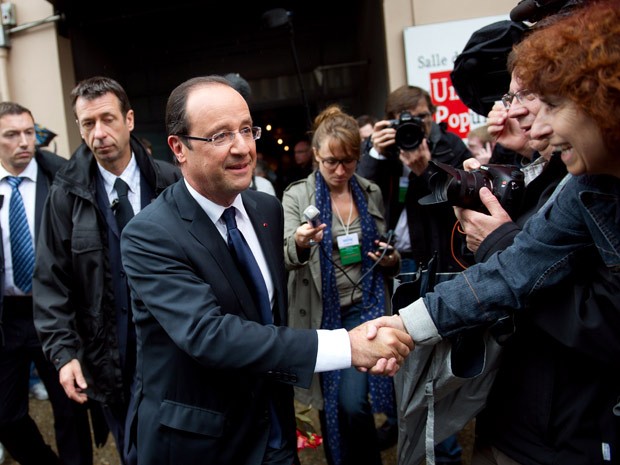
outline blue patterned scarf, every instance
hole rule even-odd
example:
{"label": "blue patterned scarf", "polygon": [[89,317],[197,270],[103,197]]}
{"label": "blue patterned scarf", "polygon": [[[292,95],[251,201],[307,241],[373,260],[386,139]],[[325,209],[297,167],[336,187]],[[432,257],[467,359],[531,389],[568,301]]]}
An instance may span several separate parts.
{"label": "blue patterned scarf", "polygon": [[[363,322],[377,318],[384,315],[385,293],[383,276],[376,266],[372,273],[365,274],[375,262],[367,256],[368,252],[374,249],[374,240],[379,237],[375,221],[368,212],[368,203],[357,180],[354,175],[349,182],[353,198],[358,210],[361,224],[362,273],[363,279],[361,285],[363,293],[362,301],[363,307],[361,318]],[[323,233],[323,240],[319,243],[322,250],[320,257],[323,308],[322,329],[337,329],[342,328],[340,301],[334,266],[326,257],[332,258],[333,239],[332,234],[332,209],[329,189],[323,177],[317,169],[316,176],[316,205],[321,213],[321,219],[327,226]],[[341,440],[338,419],[338,394],[340,383],[340,371],[324,372],[321,377],[327,430],[331,455],[336,465],[341,464]],[[394,401],[391,378],[369,375],[369,384],[370,400],[373,413],[389,412],[394,410]]]}

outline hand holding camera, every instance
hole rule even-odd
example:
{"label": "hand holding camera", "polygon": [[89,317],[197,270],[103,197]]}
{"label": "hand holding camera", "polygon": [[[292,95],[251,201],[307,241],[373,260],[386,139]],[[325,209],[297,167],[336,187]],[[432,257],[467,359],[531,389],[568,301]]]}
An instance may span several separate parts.
{"label": "hand holding camera", "polygon": [[487,188],[481,188],[479,192],[479,196],[482,203],[490,214],[481,213],[475,210],[454,207],[455,214],[466,237],[466,244],[468,249],[475,253],[488,235],[504,223],[513,221],[501,205],[497,197]]}
{"label": "hand holding camera", "polygon": [[374,149],[380,154],[384,156],[389,156],[389,148],[393,146],[395,142],[395,136],[396,132],[392,125],[392,120],[380,120],[374,126],[373,131],[370,137],[370,140]]}
{"label": "hand holding camera", "polygon": [[523,173],[513,165],[483,165],[478,169],[471,171],[464,171],[443,163],[431,161],[434,171],[429,180],[431,193],[418,201],[421,205],[444,204],[476,210],[482,210],[486,209],[479,196],[479,192],[482,187],[488,188],[498,200],[501,205],[509,214],[514,213],[519,208],[525,187]]}

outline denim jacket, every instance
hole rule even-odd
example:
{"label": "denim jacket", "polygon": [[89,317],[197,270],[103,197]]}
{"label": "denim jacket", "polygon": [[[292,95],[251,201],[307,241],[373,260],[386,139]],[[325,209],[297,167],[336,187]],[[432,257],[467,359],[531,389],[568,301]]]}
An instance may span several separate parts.
{"label": "denim jacket", "polygon": [[603,262],[614,276],[620,273],[620,179],[606,175],[576,176],[568,175],[558,187],[545,206],[526,223],[521,233],[516,236],[512,246],[494,255],[486,262],[470,267],[453,280],[437,285],[434,292],[400,310],[400,314],[407,329],[418,344],[434,344],[443,337],[452,336],[466,329],[492,324],[513,311],[520,311],[527,307],[529,298],[539,290],[548,289],[558,284],[580,265],[578,258],[582,252],[598,253]]}

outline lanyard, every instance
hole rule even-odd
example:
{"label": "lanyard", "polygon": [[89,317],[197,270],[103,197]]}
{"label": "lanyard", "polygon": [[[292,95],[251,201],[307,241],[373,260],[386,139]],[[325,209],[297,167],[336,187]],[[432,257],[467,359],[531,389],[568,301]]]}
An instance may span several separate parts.
{"label": "lanyard", "polygon": [[335,210],[339,220],[341,223],[345,232],[345,235],[348,235],[351,223],[352,214],[353,210],[353,197],[351,194],[350,199],[350,204],[349,215],[347,224],[345,224],[340,213],[338,208],[335,202],[334,203]]}

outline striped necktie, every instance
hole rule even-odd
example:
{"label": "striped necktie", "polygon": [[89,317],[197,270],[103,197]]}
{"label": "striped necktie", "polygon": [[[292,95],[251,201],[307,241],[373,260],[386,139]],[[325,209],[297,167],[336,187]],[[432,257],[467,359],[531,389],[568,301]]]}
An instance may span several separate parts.
{"label": "striped necktie", "polygon": [[15,285],[26,294],[30,293],[32,289],[32,278],[34,266],[34,247],[21,194],[18,187],[22,182],[24,178],[12,176],[6,178],[12,189],[9,207],[9,225],[11,252],[13,267],[13,277]]}

